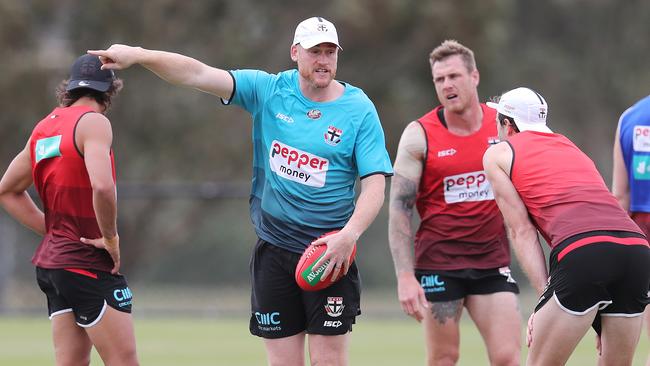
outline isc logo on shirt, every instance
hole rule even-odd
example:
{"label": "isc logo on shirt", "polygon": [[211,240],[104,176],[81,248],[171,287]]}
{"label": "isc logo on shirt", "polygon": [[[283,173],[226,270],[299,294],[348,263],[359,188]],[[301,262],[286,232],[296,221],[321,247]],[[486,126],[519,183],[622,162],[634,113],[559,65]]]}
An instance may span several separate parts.
{"label": "isc logo on shirt", "polygon": [[43,159],[61,156],[60,150],[61,134],[56,136],[40,139],[36,141],[35,150],[35,161],[38,162]]}
{"label": "isc logo on shirt", "polygon": [[494,198],[491,188],[484,171],[477,171],[446,177],[443,180],[443,188],[445,200],[446,203],[453,203],[479,201],[493,200]]}
{"label": "isc logo on shirt", "polygon": [[650,126],[636,125],[638,126],[634,126],[633,139],[633,150],[640,152],[650,152]]}
{"label": "isc logo on shirt", "polygon": [[269,156],[269,161],[271,170],[281,177],[306,185],[314,187],[324,187],[326,180],[326,175],[329,168],[329,161],[324,158],[311,154],[274,140],[271,145]]}

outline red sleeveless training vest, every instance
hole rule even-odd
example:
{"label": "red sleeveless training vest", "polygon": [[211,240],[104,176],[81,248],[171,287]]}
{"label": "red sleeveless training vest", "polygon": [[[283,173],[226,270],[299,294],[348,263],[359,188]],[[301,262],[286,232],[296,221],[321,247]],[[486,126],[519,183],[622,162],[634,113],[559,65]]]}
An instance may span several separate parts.
{"label": "red sleeveless training vest", "polygon": [[439,106],[418,120],[425,132],[427,143],[427,151],[416,203],[421,220],[415,239],[415,268],[432,270],[481,269],[499,268],[510,264],[510,253],[502,216],[494,200],[493,194],[482,167],[482,157],[487,148],[498,141],[494,109],[481,104],[483,112],[482,128],[470,136],[460,136],[452,134],[442,124],[437,115]]}
{"label": "red sleeveless training vest", "polygon": [[592,160],[564,136],[559,134],[524,131],[509,138],[508,142],[513,150],[513,162],[510,175],[512,181],[526,207],[533,222],[550,246],[554,247],[573,235],[597,230],[642,232],[622,208],[614,196],[609,191]]}
{"label": "red sleeveless training vest", "polygon": [[[32,259],[33,264],[42,268],[72,268],[92,269],[109,272],[113,267],[113,262],[107,251],[80,242],[80,237],[91,238],[98,238],[102,237],[93,208],[92,190],[84,160],[75,143],[75,130],[78,122],[85,113],[95,113],[91,108],[83,106],[56,108],[36,125],[31,135],[30,148],[34,184],[42,202],[45,215],[46,233]],[[111,161],[115,178],[114,158],[111,150]]]}

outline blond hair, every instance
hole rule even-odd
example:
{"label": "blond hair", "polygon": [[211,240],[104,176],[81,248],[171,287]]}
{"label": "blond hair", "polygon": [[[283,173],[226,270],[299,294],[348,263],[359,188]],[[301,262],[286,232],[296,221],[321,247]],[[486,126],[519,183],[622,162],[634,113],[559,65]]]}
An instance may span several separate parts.
{"label": "blond hair", "polygon": [[430,64],[433,68],[434,63],[445,59],[452,56],[459,55],[462,59],[469,72],[476,70],[476,64],[473,51],[455,40],[445,40],[429,54],[429,60]]}

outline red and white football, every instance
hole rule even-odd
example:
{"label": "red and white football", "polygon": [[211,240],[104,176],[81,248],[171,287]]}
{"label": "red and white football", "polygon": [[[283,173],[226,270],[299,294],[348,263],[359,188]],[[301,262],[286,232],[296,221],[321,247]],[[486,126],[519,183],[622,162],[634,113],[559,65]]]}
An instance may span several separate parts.
{"label": "red and white football", "polygon": [[[337,278],[332,282],[333,271],[321,282],[322,273],[329,263],[329,259],[317,268],[314,268],[314,264],[322,257],[327,249],[327,244],[313,245],[312,243],[303,253],[296,267],[295,274],[295,279],[300,288],[306,291],[316,291],[328,287],[343,277],[343,270],[339,271]],[[356,244],[355,242],[350,258],[350,264],[354,261],[356,250]],[[322,235],[320,238],[336,233],[337,231],[333,231]]]}

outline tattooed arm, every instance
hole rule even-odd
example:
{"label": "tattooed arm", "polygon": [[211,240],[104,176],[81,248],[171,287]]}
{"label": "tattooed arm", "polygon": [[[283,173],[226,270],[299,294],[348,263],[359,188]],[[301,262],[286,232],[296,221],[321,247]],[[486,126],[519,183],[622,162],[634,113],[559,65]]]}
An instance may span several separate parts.
{"label": "tattooed arm", "polygon": [[424,317],[423,311],[428,305],[422,288],[414,276],[414,263],[412,251],[413,243],[413,236],[411,222],[417,192],[422,172],[424,159],[426,152],[426,141],[423,129],[417,122],[411,122],[406,128],[401,137],[394,166],[394,175],[391,181],[389,205],[389,243],[398,282],[398,297],[404,312],[419,321]]}

